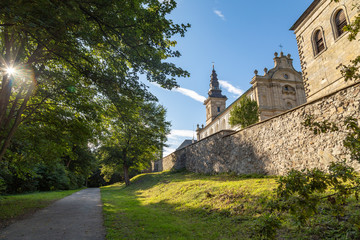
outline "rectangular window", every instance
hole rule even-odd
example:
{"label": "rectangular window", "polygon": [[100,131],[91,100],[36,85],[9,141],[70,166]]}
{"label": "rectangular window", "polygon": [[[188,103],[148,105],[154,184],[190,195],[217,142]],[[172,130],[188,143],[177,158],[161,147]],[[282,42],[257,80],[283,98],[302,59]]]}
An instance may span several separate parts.
{"label": "rectangular window", "polygon": [[217,107],[217,111],[220,112],[220,107]]}

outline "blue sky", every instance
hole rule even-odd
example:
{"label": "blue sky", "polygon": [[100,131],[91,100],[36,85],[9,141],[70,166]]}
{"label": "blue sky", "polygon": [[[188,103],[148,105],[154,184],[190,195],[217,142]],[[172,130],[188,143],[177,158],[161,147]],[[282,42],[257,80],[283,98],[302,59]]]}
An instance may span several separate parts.
{"label": "blue sky", "polygon": [[177,7],[169,17],[177,23],[190,23],[192,26],[183,38],[179,37],[173,38],[179,42],[175,48],[181,52],[182,56],[170,60],[190,72],[191,76],[187,78],[179,78],[177,81],[181,88],[175,89],[171,91],[162,89],[155,85],[148,83],[150,91],[158,97],[159,101],[167,110],[167,119],[172,125],[172,131],[168,138],[168,146],[164,151],[165,156],[176,149],[184,139],[192,139],[196,124],[205,124],[205,107],[202,102],[206,98],[209,87],[212,62],[215,62],[215,69],[218,75],[224,95],[228,97],[227,106],[231,104],[240,94],[248,89],[256,68],[262,74],[264,68],[272,69],[274,65],[273,60],[274,52],[280,52],[280,44],[282,45],[284,54],[291,54],[294,61],[295,70],[301,71],[295,36],[289,29],[312,2],[312,0],[265,0],[255,1],[233,0],[177,0]]}

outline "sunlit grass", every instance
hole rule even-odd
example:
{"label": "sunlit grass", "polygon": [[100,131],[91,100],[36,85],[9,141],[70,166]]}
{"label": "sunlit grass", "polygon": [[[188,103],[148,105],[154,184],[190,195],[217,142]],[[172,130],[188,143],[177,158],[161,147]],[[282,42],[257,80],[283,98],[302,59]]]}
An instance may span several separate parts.
{"label": "sunlit grass", "polygon": [[[212,176],[184,172],[178,173],[163,172],[139,175],[132,179],[132,184],[129,188],[120,183],[101,188],[104,206],[103,210],[108,239],[259,239],[259,224],[262,225],[262,220],[269,212],[268,202],[274,197],[273,189],[277,188],[276,177],[268,177],[252,175],[244,176],[238,176],[223,174]],[[320,206],[318,214],[310,221],[308,226],[303,226],[300,231],[298,226],[290,215],[285,214],[282,223],[282,227],[278,230],[277,239],[353,239],[360,226],[354,225],[350,222],[360,222],[360,203],[354,198],[348,203],[340,220],[331,212],[326,204]]]}
{"label": "sunlit grass", "polygon": [[102,188],[102,197],[104,205],[105,225],[108,231],[107,239],[248,239],[249,235],[248,229],[251,225],[251,220],[262,212],[261,199],[272,194],[272,190],[276,185],[276,178],[253,178],[249,179],[227,175],[208,176],[189,173],[178,173],[174,174],[166,173],[156,173],[137,176],[132,181],[132,185],[126,188],[122,183]]}

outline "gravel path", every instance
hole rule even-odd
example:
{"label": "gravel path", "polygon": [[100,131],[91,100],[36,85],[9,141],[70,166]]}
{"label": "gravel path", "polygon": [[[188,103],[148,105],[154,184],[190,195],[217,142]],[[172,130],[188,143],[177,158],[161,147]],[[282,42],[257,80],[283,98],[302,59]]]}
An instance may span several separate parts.
{"label": "gravel path", "polygon": [[100,198],[100,189],[96,188],[90,188],[82,190],[62,199],[57,201],[51,205],[37,212],[28,219],[22,220],[11,225],[4,229],[0,234],[0,239],[3,240],[61,240],[79,240],[83,239],[90,240],[103,240],[105,237],[105,230],[103,225],[102,210],[102,204]]}

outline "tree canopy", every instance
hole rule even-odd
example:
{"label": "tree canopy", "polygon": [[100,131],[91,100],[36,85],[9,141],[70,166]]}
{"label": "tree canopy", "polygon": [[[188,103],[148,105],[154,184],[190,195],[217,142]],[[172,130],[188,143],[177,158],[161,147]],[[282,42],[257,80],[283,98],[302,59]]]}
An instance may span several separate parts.
{"label": "tree canopy", "polygon": [[104,170],[113,169],[119,170],[119,166],[123,168],[124,177],[126,185],[130,185],[129,176],[129,169],[143,170],[150,167],[150,161],[158,158],[166,140],[166,136],[170,131],[169,127],[170,123],[165,120],[166,111],[162,106],[152,102],[136,101],[132,101],[128,105],[132,114],[124,114],[118,109],[114,105],[110,105],[107,111],[111,114],[107,120],[107,130],[102,138],[103,140],[99,152],[101,156],[103,168]]}
{"label": "tree canopy", "polygon": [[241,96],[239,103],[235,105],[231,111],[230,110],[230,115],[229,122],[231,126],[236,126],[234,125],[240,124],[241,127],[244,128],[259,121],[259,111],[258,106],[256,101],[252,100],[248,97],[247,96],[243,96],[242,98]]}
{"label": "tree canopy", "polygon": [[[2,159],[18,126],[27,116],[35,113],[38,106],[46,102],[56,94],[64,94],[61,104],[67,104],[68,93],[72,91],[78,100],[88,96],[84,92],[94,90],[93,96],[101,94],[115,102],[122,96],[135,97],[143,97],[149,99],[155,98],[147,92],[144,84],[138,81],[140,74],[145,74],[148,80],[155,82],[168,89],[177,86],[175,77],[186,77],[189,73],[170,62],[164,60],[171,57],[179,57],[180,53],[172,48],[177,44],[170,38],[176,34],[183,36],[189,25],[176,24],[166,16],[176,7],[176,2],[172,0],[167,1],[149,0],[127,0],[123,1],[111,0],[84,1],[78,0],[57,1],[52,0],[14,0],[0,2],[0,66],[2,73],[0,92],[0,160]],[[34,103],[29,107],[29,100]]]}
{"label": "tree canopy", "polygon": [[61,1],[51,0],[14,0],[0,2],[0,190],[6,184],[9,192],[45,189],[62,189],[81,184],[98,165],[94,153],[100,143],[104,148],[116,146],[116,141],[129,147],[119,136],[125,137],[130,133],[135,135],[129,140],[132,144],[125,159],[124,166],[143,168],[164,143],[169,124],[165,121],[165,110],[155,103],[157,98],[147,91],[147,86],[139,80],[139,75],[145,75],[150,82],[155,82],[165,88],[170,89],[177,86],[175,77],[188,77],[189,73],[171,62],[168,58],[179,57],[180,53],[174,49],[176,42],[171,38],[175,35],[183,36],[190,24],[176,24],[167,15],[177,6],[174,0],[163,1],[159,0],[96,0],[92,1],[72,0]]}

